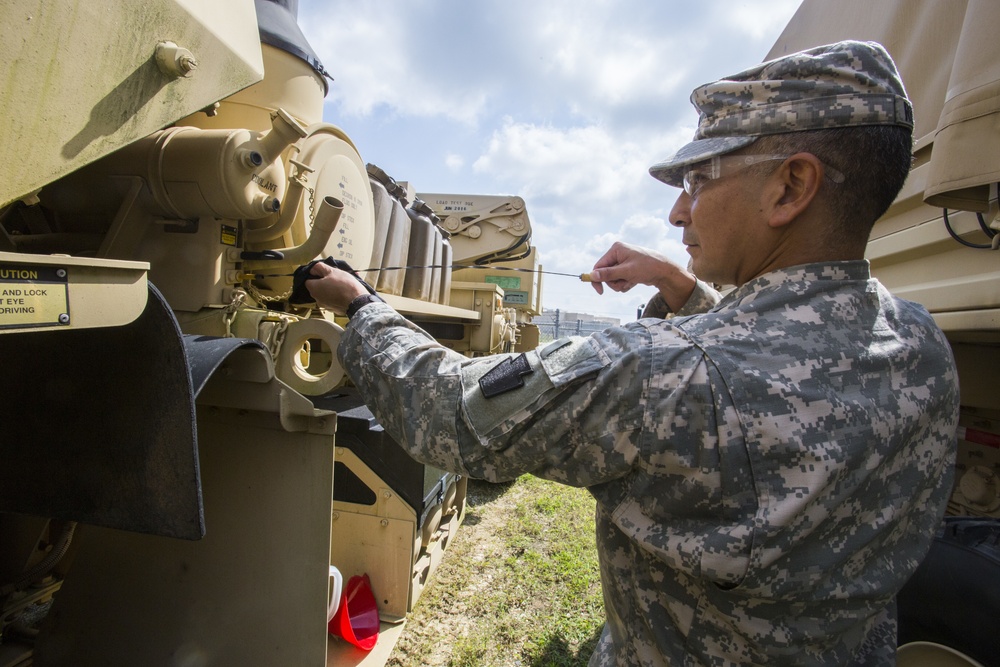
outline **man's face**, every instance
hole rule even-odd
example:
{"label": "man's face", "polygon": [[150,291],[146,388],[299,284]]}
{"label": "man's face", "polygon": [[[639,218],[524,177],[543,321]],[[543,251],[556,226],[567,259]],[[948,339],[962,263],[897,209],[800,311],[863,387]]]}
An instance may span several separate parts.
{"label": "man's face", "polygon": [[759,193],[764,177],[755,170],[747,170],[740,160],[729,160],[729,156],[720,164],[700,163],[688,171],[685,191],[680,194],[669,215],[670,222],[682,230],[682,239],[691,258],[690,268],[700,279],[719,284],[739,285],[756,276],[763,247],[761,237],[768,228],[761,212]]}

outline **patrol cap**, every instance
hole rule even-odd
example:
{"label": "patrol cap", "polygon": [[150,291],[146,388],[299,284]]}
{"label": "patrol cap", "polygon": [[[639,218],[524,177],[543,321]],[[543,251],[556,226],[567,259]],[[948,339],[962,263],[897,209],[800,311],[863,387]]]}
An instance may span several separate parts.
{"label": "patrol cap", "polygon": [[810,130],[871,125],[894,125],[913,128],[913,112],[896,67],[885,48],[876,42],[843,41],[775,59],[712,83],[704,84],[693,91],[690,99],[700,116],[695,138],[671,157],[649,168],[652,176],[670,185],[681,187],[684,172],[688,166],[747,146],[761,136]]}

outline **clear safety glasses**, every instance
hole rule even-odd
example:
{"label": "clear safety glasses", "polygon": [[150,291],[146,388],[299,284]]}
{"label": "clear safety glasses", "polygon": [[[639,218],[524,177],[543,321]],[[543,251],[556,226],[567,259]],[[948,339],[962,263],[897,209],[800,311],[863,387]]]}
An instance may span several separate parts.
{"label": "clear safety glasses", "polygon": [[[727,155],[715,156],[705,161],[694,165],[683,174],[683,189],[688,195],[693,197],[708,182],[726,175],[732,174],[762,162],[784,160],[790,155],[761,154],[759,155]],[[824,163],[825,175],[835,183],[842,183],[845,175]]]}

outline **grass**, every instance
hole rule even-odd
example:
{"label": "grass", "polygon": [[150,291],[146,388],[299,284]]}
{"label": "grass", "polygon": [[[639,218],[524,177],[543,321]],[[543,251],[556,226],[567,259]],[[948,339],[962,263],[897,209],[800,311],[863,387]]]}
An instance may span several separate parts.
{"label": "grass", "polygon": [[434,665],[457,667],[499,667],[504,666],[567,667],[586,666],[603,626],[603,606],[594,539],[594,499],[584,490],[565,487],[526,475],[512,483],[499,485],[470,481],[466,519],[439,568],[408,619],[407,626],[388,664],[395,667]]}

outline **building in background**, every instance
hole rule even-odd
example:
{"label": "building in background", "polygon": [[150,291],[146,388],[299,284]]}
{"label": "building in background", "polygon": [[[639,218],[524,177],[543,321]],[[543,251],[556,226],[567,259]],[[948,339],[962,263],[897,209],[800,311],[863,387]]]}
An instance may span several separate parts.
{"label": "building in background", "polygon": [[571,335],[580,335],[584,336],[611,327],[620,325],[621,321],[616,318],[596,316],[583,313],[578,313],[557,309],[543,309],[543,313],[532,320],[539,327],[540,339],[543,342]]}

